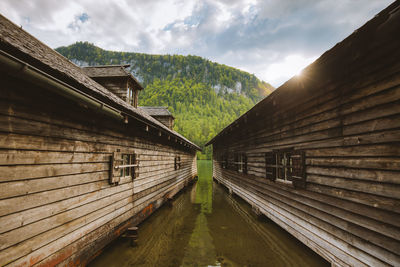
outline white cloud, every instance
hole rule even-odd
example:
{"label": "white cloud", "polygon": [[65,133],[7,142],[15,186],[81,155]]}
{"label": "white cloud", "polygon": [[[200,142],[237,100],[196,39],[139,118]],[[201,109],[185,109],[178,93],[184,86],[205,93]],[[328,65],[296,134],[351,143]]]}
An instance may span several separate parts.
{"label": "white cloud", "polygon": [[[344,38],[389,4],[392,0],[249,0],[153,0],[149,1],[137,0],[76,0],[64,1],[42,0],[0,0],[0,12],[51,47],[71,44],[77,41],[88,41],[105,49],[113,50],[165,54],[194,54],[253,73],[276,86],[288,79],[300,68],[304,67],[322,53]],[[88,15],[86,20],[78,19],[84,14]]]}

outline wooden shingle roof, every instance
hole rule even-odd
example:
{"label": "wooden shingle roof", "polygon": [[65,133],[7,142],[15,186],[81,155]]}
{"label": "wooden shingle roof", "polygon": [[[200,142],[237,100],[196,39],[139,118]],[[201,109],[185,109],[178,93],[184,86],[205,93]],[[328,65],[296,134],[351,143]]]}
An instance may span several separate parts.
{"label": "wooden shingle roof", "polygon": [[125,69],[131,65],[102,65],[100,66],[92,66],[84,67],[82,68],[85,73],[90,77],[126,77],[130,75],[130,73]]}
{"label": "wooden shingle roof", "polygon": [[142,90],[143,88],[133,75],[128,71],[125,69],[131,65],[128,64],[126,65],[107,65],[93,66],[83,67],[82,69],[86,75],[87,75],[92,78],[97,78],[118,77],[126,77],[131,80],[138,90]]}
{"label": "wooden shingle roof", "polygon": [[91,78],[100,78],[121,77],[125,77],[131,80],[131,81],[138,90],[143,90],[143,87],[130,72],[126,70],[130,65],[129,64],[125,65],[105,65],[97,66],[83,67],[82,69],[85,74]]}
{"label": "wooden shingle roof", "polygon": [[78,66],[73,63],[54,50],[43,43],[0,14],[0,51],[7,53],[18,59],[27,63],[45,73],[60,80],[65,83],[75,88],[85,94],[87,94],[111,106],[132,117],[145,122],[155,127],[176,137],[180,140],[191,145],[200,150],[198,146],[178,133],[170,129],[166,126],[152,117],[142,110],[133,107],[92,79]]}
{"label": "wooden shingle roof", "polygon": [[167,107],[159,106],[142,106],[138,108],[141,109],[148,113],[149,115],[154,116],[168,116],[173,117],[172,113],[170,112],[169,111]]}

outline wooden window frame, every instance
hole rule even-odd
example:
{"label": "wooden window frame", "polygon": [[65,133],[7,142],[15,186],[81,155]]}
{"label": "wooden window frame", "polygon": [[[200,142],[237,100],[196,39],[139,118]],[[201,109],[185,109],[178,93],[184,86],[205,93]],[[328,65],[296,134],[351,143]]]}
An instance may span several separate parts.
{"label": "wooden window frame", "polygon": [[126,102],[135,107],[138,107],[134,105],[136,105],[136,93],[134,89],[128,85],[127,87],[126,96],[127,101]]}
{"label": "wooden window frame", "polygon": [[127,101],[125,102],[130,103],[131,100],[130,97],[131,88],[128,86],[127,85],[126,95],[126,99]]}
{"label": "wooden window frame", "polygon": [[305,155],[304,151],[300,150],[295,150],[292,149],[288,150],[274,150],[274,151],[265,153],[266,177],[267,178],[273,181],[277,181],[289,184],[292,184],[297,187],[305,187],[306,182],[305,161]]}
{"label": "wooden window frame", "polygon": [[234,156],[235,171],[239,172],[240,173],[247,174],[247,155],[244,153],[236,153]]}
{"label": "wooden window frame", "polygon": [[137,178],[139,174],[139,169],[140,163],[138,154],[134,153],[130,153],[114,152],[111,159],[111,165],[110,178],[109,180],[110,184],[117,185],[122,177],[129,177],[133,179]]}
{"label": "wooden window frame", "polygon": [[121,154],[122,164],[123,167],[119,166],[118,166],[120,170],[120,177],[134,177],[134,175],[135,169],[134,171],[135,163],[135,154]]}
{"label": "wooden window frame", "polygon": [[130,87],[129,86],[130,94],[130,103],[133,107],[135,105],[134,100],[134,90]]}

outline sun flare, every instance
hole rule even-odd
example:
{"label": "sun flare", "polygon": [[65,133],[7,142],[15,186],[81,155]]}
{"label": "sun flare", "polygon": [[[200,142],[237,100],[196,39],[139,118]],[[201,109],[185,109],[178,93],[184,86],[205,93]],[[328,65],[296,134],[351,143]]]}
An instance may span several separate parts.
{"label": "sun flare", "polygon": [[316,59],[318,57],[306,57],[297,54],[293,54],[286,57],[282,61],[275,63],[271,64],[268,68],[266,72],[266,77],[269,77],[269,80],[275,81],[280,84],[284,82],[294,76],[302,76],[302,70]]}

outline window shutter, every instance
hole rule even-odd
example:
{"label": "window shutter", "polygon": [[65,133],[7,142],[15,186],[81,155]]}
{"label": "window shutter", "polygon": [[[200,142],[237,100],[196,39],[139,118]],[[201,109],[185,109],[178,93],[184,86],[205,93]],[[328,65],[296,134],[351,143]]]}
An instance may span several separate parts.
{"label": "window shutter", "polygon": [[121,176],[120,170],[115,166],[118,166],[122,164],[122,154],[119,152],[113,152],[112,156],[111,157],[111,165],[109,181],[110,184],[118,184],[120,180],[120,174]]}
{"label": "window shutter", "polygon": [[268,153],[265,153],[266,174],[266,178],[271,180],[275,180],[276,178],[276,165],[277,165],[275,153],[271,152],[266,152]]}
{"label": "window shutter", "polygon": [[281,161],[282,168],[280,168],[281,175],[280,177],[281,179],[285,179],[288,181],[292,181],[292,168],[291,166],[292,162],[291,153],[293,152],[282,152],[284,153],[279,153],[280,157],[280,163]]}

